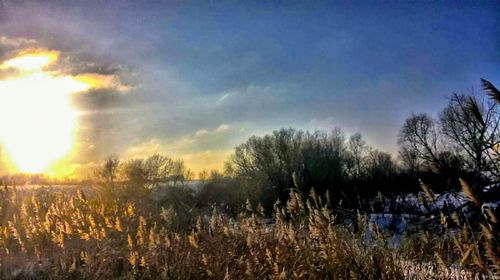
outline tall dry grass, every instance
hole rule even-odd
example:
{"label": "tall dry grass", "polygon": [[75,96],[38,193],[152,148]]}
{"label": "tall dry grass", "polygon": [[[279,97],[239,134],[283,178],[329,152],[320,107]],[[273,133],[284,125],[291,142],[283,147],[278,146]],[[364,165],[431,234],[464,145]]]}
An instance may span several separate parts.
{"label": "tall dry grass", "polygon": [[[12,279],[41,278],[104,279],[108,278],[137,279],[391,279],[482,279],[493,276],[498,270],[497,247],[491,247],[496,238],[490,224],[492,219],[481,222],[481,232],[471,231],[459,217],[444,217],[447,223],[450,218],[463,228],[454,234],[447,232],[450,239],[439,240],[439,236],[423,231],[419,238],[411,237],[415,246],[406,245],[395,249],[388,246],[387,235],[376,225],[368,225],[366,216],[358,214],[352,223],[346,223],[327,207],[328,203],[312,192],[307,198],[293,191],[286,203],[276,203],[271,219],[266,218],[262,206],[247,204],[235,220],[215,211],[198,217],[185,230],[171,226],[176,214],[171,208],[156,207],[145,203],[138,204],[122,200],[106,201],[97,196],[88,197],[81,191],[71,194],[43,190],[20,196],[15,190],[7,189],[0,192],[0,278]],[[418,252],[419,245],[434,256]]]}

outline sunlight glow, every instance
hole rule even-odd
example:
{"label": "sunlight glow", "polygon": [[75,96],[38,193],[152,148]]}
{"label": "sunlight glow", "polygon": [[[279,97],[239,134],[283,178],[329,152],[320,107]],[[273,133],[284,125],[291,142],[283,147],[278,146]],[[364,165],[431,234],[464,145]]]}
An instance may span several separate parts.
{"label": "sunlight glow", "polygon": [[53,63],[58,59],[60,53],[53,51],[40,51],[38,52],[33,52],[21,54],[13,58],[6,61],[1,65],[0,64],[0,69],[4,69],[13,68],[24,71],[33,71],[40,70],[44,67],[49,65]]}
{"label": "sunlight glow", "polygon": [[94,86],[71,76],[55,72],[44,71],[44,68],[56,62],[59,54],[53,51],[41,51],[33,53],[23,53],[1,64],[0,69],[13,69],[21,71],[19,75],[0,81],[0,135],[0,139],[12,161],[19,171],[26,172],[39,172],[46,171],[50,164],[63,157],[71,151],[73,144],[73,135],[75,127],[77,112],[72,106],[70,98],[72,94],[87,90]]}

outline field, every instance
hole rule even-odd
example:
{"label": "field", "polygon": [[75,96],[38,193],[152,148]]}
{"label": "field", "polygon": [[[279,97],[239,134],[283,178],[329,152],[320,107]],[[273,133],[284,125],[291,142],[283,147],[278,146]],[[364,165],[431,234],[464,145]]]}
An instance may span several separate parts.
{"label": "field", "polygon": [[[128,197],[130,190],[101,186],[90,192],[87,188],[66,190],[62,188],[32,188],[21,190],[6,186],[0,193],[2,224],[0,228],[0,277],[10,279],[48,278],[95,279],[118,278],[129,279],[389,279],[493,279],[498,276],[498,248],[493,247],[498,237],[489,224],[480,224],[478,229],[472,228],[466,216],[458,214],[438,217],[442,230],[440,234],[429,227],[412,233],[406,232],[397,246],[391,245],[391,232],[369,222],[368,216],[358,213],[353,215],[335,210],[327,196],[321,198],[312,191],[307,197],[292,191],[286,203],[275,203],[273,214],[266,214],[261,206],[247,202],[236,216],[220,213],[215,206],[211,212],[176,213],[174,205],[163,204],[151,198],[151,190],[145,190]],[[170,194],[183,192],[183,186],[169,186]],[[426,199],[430,202],[433,198],[431,193]],[[495,217],[491,217],[491,224],[496,223]]]}

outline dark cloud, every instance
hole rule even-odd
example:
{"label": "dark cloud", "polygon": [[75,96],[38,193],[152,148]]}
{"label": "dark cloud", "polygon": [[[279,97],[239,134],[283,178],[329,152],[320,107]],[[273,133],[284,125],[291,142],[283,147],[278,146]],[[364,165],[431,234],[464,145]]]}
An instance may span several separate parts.
{"label": "dark cloud", "polygon": [[34,40],[30,40],[25,38],[19,37],[14,37],[2,36],[0,33],[0,61],[2,61],[10,56],[14,55],[17,52],[23,49],[24,49],[37,46],[37,44]]}
{"label": "dark cloud", "polygon": [[103,75],[118,75],[126,73],[122,67],[118,65],[110,63],[101,62],[101,63],[85,61],[80,58],[81,57],[68,55],[59,60],[57,67],[62,68],[64,72],[73,75],[87,74],[89,73]]}

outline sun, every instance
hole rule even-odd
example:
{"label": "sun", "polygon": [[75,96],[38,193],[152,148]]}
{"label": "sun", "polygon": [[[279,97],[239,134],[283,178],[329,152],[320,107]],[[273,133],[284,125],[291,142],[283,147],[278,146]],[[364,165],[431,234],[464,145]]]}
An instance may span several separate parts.
{"label": "sun", "polygon": [[67,155],[71,151],[73,144],[73,139],[78,111],[72,105],[70,95],[90,89],[92,85],[76,77],[55,72],[46,69],[58,60],[59,53],[55,51],[36,51],[21,53],[1,64],[0,70],[12,70],[15,74],[0,80],[0,139],[12,162],[18,171],[34,173],[45,172],[51,164]]}

